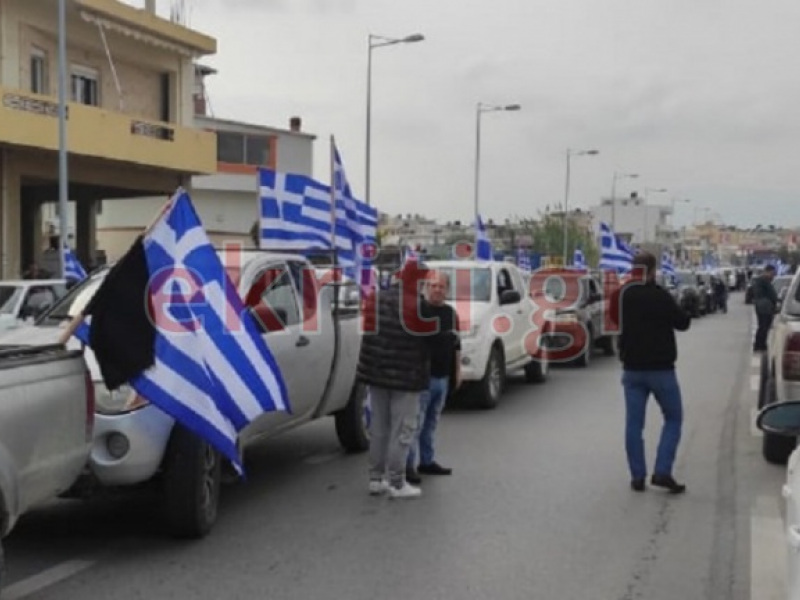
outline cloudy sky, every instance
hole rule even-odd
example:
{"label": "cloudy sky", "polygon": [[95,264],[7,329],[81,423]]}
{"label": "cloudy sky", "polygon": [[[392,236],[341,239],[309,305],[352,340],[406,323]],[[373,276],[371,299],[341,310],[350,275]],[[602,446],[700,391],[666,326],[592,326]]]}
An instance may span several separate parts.
{"label": "cloudy sky", "polygon": [[[425,42],[381,48],[374,52],[373,97],[372,202],[389,213],[416,212],[447,220],[471,218],[473,201],[476,102],[523,105],[521,112],[484,114],[482,121],[481,213],[488,217],[534,216],[547,205],[563,201],[566,149],[598,148],[600,156],[573,158],[571,205],[587,208],[610,193],[614,171],[640,174],[638,179],[619,181],[619,194],[667,187],[667,194],[650,193],[651,202],[690,198],[676,209],[680,223],[716,213],[730,224],[800,224],[800,37],[800,3],[792,0],[340,0],[185,0],[190,7],[190,25],[219,39],[219,54],[204,61],[221,71],[209,81],[214,115],[285,127],[292,115],[302,116],[305,129],[320,136],[315,149],[315,177],[327,180],[328,135],[335,134],[351,182],[359,195],[364,189],[366,54],[368,33],[396,37],[421,32]],[[165,14],[174,0],[158,0]]]}

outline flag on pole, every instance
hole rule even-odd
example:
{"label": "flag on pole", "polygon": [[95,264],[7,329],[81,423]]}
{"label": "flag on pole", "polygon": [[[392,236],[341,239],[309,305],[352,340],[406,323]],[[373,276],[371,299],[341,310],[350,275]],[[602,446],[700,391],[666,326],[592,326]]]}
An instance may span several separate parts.
{"label": "flag on pole", "polygon": [[87,277],[87,273],[69,246],[65,244],[63,252],[64,270],[64,277],[66,280],[77,281],[81,281]]}
{"label": "flag on pole", "polygon": [[530,274],[532,269],[529,253],[521,246],[517,249],[517,265],[523,273]]}
{"label": "flag on pole", "polygon": [[586,269],[586,263],[584,254],[581,248],[576,248],[574,252],[573,261],[573,267],[580,269]]}
{"label": "flag on pole", "polygon": [[242,467],[237,444],[238,433],[263,412],[290,410],[288,394],[279,368],[253,318],[244,305],[207,236],[186,192],[179,190],[166,210],[149,230],[137,239],[129,251],[110,271],[83,313],[85,319],[75,335],[92,348],[107,388],[114,391],[127,382],[143,398],[157,406],[214,447],[241,472]]}
{"label": "flag on pole", "polygon": [[630,271],[632,267],[633,252],[624,241],[615,234],[607,223],[600,222],[600,245],[601,253],[599,267],[606,270],[613,270],[619,273],[624,273]]}
{"label": "flag on pole", "polygon": [[674,280],[676,273],[675,267],[672,259],[669,253],[665,250],[662,254],[661,263],[661,270],[663,275],[671,280]]}
{"label": "flag on pole", "polygon": [[479,214],[477,217],[476,230],[476,260],[481,261],[491,261],[493,257],[491,242],[488,236],[483,222]]}

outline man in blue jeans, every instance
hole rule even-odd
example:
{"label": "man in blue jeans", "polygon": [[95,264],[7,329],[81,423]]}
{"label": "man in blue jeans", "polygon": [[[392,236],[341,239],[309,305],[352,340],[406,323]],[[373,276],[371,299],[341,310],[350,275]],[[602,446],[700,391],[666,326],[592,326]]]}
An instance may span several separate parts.
{"label": "man in blue jeans", "polygon": [[[460,339],[458,333],[458,320],[456,311],[446,303],[449,281],[447,275],[441,272],[432,272],[427,283],[428,317],[438,319],[438,332],[429,343],[431,376],[429,388],[420,395],[420,417],[415,443],[411,445],[407,463],[406,478],[412,485],[422,482],[419,474],[438,475],[450,475],[453,470],[442,466],[434,460],[434,438],[437,425],[447,397],[451,373],[455,373],[455,383],[456,389],[460,384]],[[419,467],[416,466],[415,446],[419,446]]]}
{"label": "man in blue jeans", "polygon": [[685,492],[686,486],[675,481],[672,471],[681,435],[683,415],[681,393],[675,370],[677,355],[675,331],[687,331],[690,325],[690,316],[679,307],[669,292],[655,284],[656,260],[652,254],[643,251],[633,258],[633,269],[644,269],[644,280],[637,278],[622,289],[620,304],[622,326],[619,338],[619,352],[623,365],[622,381],[626,405],[625,445],[631,476],[631,486],[634,491],[644,491],[647,472],[643,435],[647,403],[651,392],[660,408],[664,419],[651,484],[677,494]]}

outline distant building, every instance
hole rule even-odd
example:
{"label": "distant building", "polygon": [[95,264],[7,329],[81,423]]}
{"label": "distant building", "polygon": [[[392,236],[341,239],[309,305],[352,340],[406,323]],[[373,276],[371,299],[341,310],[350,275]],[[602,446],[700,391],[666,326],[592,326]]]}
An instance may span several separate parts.
{"label": "distant building", "polygon": [[613,226],[616,233],[636,244],[670,244],[674,242],[675,236],[670,220],[674,210],[669,206],[648,203],[634,192],[628,197],[616,197],[612,203],[612,198],[603,198],[600,204],[591,208],[596,227],[601,221]]}

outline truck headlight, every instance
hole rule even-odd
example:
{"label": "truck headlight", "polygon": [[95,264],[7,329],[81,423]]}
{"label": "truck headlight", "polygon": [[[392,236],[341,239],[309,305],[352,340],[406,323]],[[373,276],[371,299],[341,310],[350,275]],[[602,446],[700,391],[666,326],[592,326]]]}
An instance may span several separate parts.
{"label": "truck headlight", "polygon": [[113,391],[108,390],[103,382],[97,382],[95,385],[95,403],[97,412],[101,414],[107,414],[112,415],[134,410],[149,404],[143,399],[129,386],[125,385]]}
{"label": "truck headlight", "polygon": [[572,312],[565,312],[563,313],[556,313],[553,320],[557,323],[578,323],[578,317],[576,313]]}

